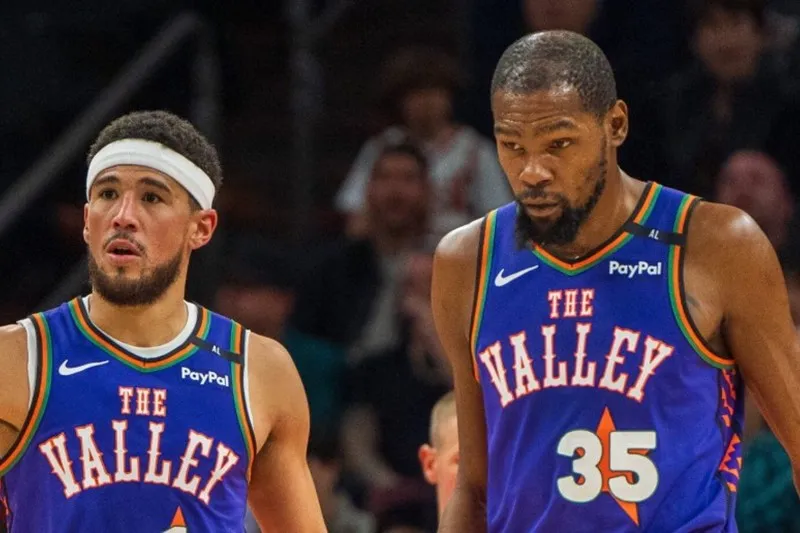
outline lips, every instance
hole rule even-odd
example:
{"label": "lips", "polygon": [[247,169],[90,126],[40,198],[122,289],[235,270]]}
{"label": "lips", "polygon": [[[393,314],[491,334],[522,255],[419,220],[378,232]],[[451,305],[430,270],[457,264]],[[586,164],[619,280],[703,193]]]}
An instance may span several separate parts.
{"label": "lips", "polygon": [[555,207],[559,205],[558,202],[525,202],[525,206],[530,208],[537,209],[542,209]]}
{"label": "lips", "polygon": [[140,251],[136,245],[130,241],[123,239],[115,239],[108,244],[106,248],[106,252],[116,255],[125,256],[139,256],[141,255]]}

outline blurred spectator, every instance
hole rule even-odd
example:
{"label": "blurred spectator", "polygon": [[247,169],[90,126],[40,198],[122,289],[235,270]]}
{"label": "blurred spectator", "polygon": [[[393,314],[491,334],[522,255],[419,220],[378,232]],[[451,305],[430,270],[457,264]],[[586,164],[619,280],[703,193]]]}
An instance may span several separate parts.
{"label": "blurred spectator", "polygon": [[598,0],[521,0],[523,21],[529,31],[537,31],[557,29],[570,31],[589,36],[592,24],[595,20],[600,9]]}
{"label": "blurred spectator", "polygon": [[[341,455],[335,432],[321,434],[312,432],[308,448],[308,463],[322,511],[328,533],[375,533],[377,529],[376,520],[372,515],[359,509],[354,505],[349,496],[341,487]],[[259,529],[250,513],[248,515],[246,533],[258,533]]]}
{"label": "blurred spectator", "polygon": [[665,143],[671,179],[676,179],[675,185],[700,196],[710,196],[714,190],[714,181],[724,160],[734,151],[744,149],[763,149],[771,135],[777,121],[789,102],[791,85],[774,52],[767,47],[767,11],[763,0],[691,0],[689,4],[692,27],[692,47],[698,60],[697,64],[675,77],[670,83],[663,108],[665,124]]}
{"label": "blurred spectator", "polygon": [[383,132],[367,141],[359,153],[336,199],[337,208],[348,215],[348,229],[352,235],[364,233],[364,206],[368,178],[383,147],[388,143],[396,143],[408,135],[423,147],[430,163],[430,174],[434,188],[432,230],[440,235],[513,199],[498,161],[494,144],[470,127],[456,123],[453,117],[453,102],[455,93],[460,85],[460,75],[454,60],[439,50],[416,47],[402,50],[388,62],[381,78],[383,82],[382,99],[394,124]]}
{"label": "blurred spectator", "polygon": [[420,252],[410,260],[404,274],[399,314],[403,333],[397,345],[378,356],[368,358],[353,370],[348,381],[348,391],[351,395],[349,406],[344,416],[343,431],[343,447],[348,468],[366,488],[371,507],[378,512],[405,504],[418,504],[422,500],[433,512],[433,494],[428,490],[420,471],[417,450],[427,440],[430,411],[439,398],[451,388],[451,376],[433,327],[429,300],[432,253]]}
{"label": "blurred spectator", "polygon": [[347,494],[340,488],[341,462],[341,453],[333,432],[330,438],[318,440],[312,439],[309,445],[309,466],[329,533],[373,533],[376,529],[375,519],[370,514],[356,508]]}
{"label": "blurred spectator", "polygon": [[296,273],[297,268],[287,252],[281,249],[274,243],[255,235],[246,234],[233,239],[228,249],[224,252],[226,260],[222,282],[216,294],[214,310],[238,321],[255,332],[275,339],[283,343],[292,357],[304,384],[309,403],[312,430],[321,433],[335,431],[339,422],[342,396],[341,387],[345,366],[344,351],[330,343],[299,332],[288,325],[288,319],[293,309],[298,282]]}
{"label": "blurred spectator", "polygon": [[444,510],[455,488],[459,463],[459,444],[455,400],[454,392],[450,391],[443,396],[435,405],[431,413],[429,436],[429,443],[423,444],[419,449],[419,457],[424,477],[429,484],[436,486],[437,508],[437,516],[440,520]]}
{"label": "blurred spectator", "polygon": [[717,183],[715,198],[719,202],[735,206],[747,212],[759,225],[775,248],[780,252],[788,242],[795,211],[795,205],[786,176],[773,159],[763,153],[751,151],[741,151],[732,155],[724,165]]}
{"label": "blurred spectator", "polygon": [[293,323],[303,333],[332,342],[348,350],[349,361],[354,364],[367,355],[379,352],[397,344],[398,334],[396,293],[402,267],[411,251],[423,245],[428,235],[428,217],[431,195],[427,163],[423,154],[413,143],[403,142],[384,146],[378,156],[366,188],[366,229],[362,236],[349,236],[327,248],[315,262],[308,279],[304,281]]}

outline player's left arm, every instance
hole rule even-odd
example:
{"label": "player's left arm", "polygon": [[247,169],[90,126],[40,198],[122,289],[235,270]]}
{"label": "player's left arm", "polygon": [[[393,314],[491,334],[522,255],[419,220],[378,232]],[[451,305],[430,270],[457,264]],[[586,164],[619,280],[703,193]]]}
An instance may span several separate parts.
{"label": "player's left arm", "polygon": [[714,243],[709,249],[716,268],[720,301],[722,305],[722,329],[724,340],[761,412],[792,461],[796,487],[800,490],[800,342],[790,314],[786,284],[777,256],[772,245],[753,219],[740,210],[727,206],[703,203],[698,206],[695,216],[703,220],[707,230],[719,232],[709,239]]}
{"label": "player's left arm", "polygon": [[317,533],[326,531],[319,503],[307,461],[307,450],[310,424],[308,403],[302,383],[288,352],[277,342],[251,333],[247,361],[248,367],[249,391],[257,442],[263,442],[257,454],[253,465],[248,498],[251,509],[263,533]]}

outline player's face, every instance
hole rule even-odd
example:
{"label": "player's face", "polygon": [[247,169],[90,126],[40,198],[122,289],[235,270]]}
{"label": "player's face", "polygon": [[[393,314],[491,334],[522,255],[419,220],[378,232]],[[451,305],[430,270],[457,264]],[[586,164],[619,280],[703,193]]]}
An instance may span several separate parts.
{"label": "player's face", "polygon": [[[579,95],[572,89],[540,91],[525,95],[498,92],[492,98],[496,140],[500,164],[506,174],[519,206],[518,229],[524,240],[538,243],[565,244],[572,242],[599,199],[604,187],[609,155],[608,128],[609,116],[601,119],[584,110]],[[624,111],[624,105],[620,101],[608,114],[613,115]]]}
{"label": "player's face", "polygon": [[153,169],[129,165],[122,165],[104,170],[93,183],[84,212],[84,238],[89,251],[89,271],[93,287],[103,298],[118,305],[145,305],[157,300],[180,279],[184,280],[190,251],[207,244],[216,226],[216,213],[212,210],[193,211],[190,206],[188,193],[171,178]]}

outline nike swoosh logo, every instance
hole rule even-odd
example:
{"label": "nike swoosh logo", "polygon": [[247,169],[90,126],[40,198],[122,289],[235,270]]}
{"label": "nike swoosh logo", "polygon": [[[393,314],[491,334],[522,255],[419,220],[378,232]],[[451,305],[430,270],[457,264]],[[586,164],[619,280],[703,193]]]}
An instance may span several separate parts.
{"label": "nike swoosh logo", "polygon": [[518,271],[508,275],[509,276],[504,276],[504,269],[500,270],[495,279],[495,284],[497,287],[501,287],[505,285],[538,268],[539,264],[531,267]]}
{"label": "nike swoosh logo", "polygon": [[71,367],[68,366],[68,360],[64,360],[59,367],[58,371],[60,375],[64,376],[68,376],[76,374],[91,368],[104,365],[108,363],[108,360],[88,363],[82,365]]}

